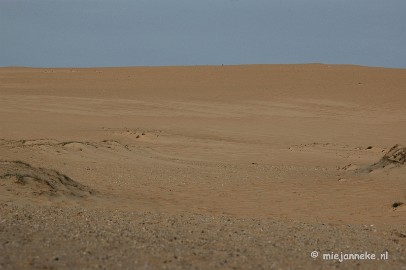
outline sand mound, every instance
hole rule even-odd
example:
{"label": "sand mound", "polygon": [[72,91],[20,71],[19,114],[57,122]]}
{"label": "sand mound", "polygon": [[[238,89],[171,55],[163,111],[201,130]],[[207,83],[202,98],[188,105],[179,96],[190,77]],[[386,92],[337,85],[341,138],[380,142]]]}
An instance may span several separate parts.
{"label": "sand mound", "polygon": [[19,194],[26,193],[30,193],[34,195],[60,196],[69,197],[85,197],[96,193],[92,189],[77,182],[65,175],[57,171],[43,168],[37,168],[20,161],[0,161],[0,187],[5,187],[7,191],[15,192]]}
{"label": "sand mound", "polygon": [[406,147],[402,145],[398,144],[397,144],[391,148],[378,162],[372,165],[367,167],[367,170],[370,172],[378,169],[387,168],[391,168],[406,164]]}

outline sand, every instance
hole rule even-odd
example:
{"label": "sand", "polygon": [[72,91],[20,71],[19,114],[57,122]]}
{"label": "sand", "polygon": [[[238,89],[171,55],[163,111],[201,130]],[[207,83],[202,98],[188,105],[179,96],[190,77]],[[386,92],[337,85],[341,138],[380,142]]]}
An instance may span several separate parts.
{"label": "sand", "polygon": [[[0,269],[322,269],[406,269],[406,149],[406,70],[340,65],[307,64],[303,65],[273,65],[95,68],[84,69],[68,68],[53,69],[12,67],[0,68]],[[322,254],[341,253],[389,254],[387,260],[326,260]],[[317,258],[311,258],[311,251],[320,252]]]}

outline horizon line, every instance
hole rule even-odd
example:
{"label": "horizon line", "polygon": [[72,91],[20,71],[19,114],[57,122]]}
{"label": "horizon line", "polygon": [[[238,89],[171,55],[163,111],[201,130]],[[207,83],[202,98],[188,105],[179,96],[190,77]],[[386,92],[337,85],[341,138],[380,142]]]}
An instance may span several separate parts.
{"label": "horizon line", "polygon": [[398,67],[376,66],[371,66],[358,64],[338,63],[340,64],[334,63],[336,64],[317,62],[307,62],[305,63],[260,63],[238,64],[207,64],[185,65],[133,65],[128,66],[126,65],[120,66],[116,65],[108,66],[20,66],[18,65],[0,66],[0,68],[21,68],[44,69],[79,69],[110,68],[151,68],[174,67],[225,67],[248,66],[285,66],[314,65],[337,66],[345,66],[362,67],[373,68],[396,69],[406,69],[406,67]]}

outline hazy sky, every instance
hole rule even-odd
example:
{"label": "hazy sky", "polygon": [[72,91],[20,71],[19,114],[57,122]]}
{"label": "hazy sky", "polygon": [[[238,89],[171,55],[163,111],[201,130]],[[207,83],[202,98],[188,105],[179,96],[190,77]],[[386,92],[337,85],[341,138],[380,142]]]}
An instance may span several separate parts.
{"label": "hazy sky", "polygon": [[190,65],[277,63],[306,63],[310,62],[339,63],[406,68],[406,0],[199,0],[28,0],[0,0],[0,66],[77,67],[101,66]]}

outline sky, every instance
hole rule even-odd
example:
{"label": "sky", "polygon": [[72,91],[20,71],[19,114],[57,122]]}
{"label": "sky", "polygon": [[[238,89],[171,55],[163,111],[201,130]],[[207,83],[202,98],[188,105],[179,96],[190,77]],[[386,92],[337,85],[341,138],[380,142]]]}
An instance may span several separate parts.
{"label": "sky", "polygon": [[400,0],[128,0],[0,0],[0,66],[63,67],[128,66],[209,65],[321,63],[332,64],[346,64],[406,68],[406,0]]}

